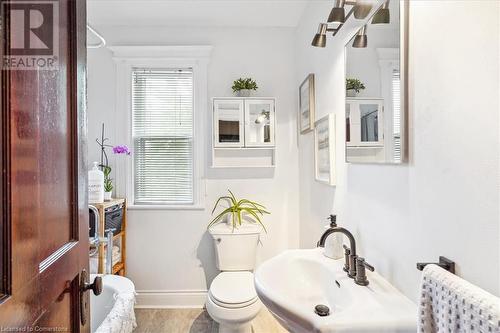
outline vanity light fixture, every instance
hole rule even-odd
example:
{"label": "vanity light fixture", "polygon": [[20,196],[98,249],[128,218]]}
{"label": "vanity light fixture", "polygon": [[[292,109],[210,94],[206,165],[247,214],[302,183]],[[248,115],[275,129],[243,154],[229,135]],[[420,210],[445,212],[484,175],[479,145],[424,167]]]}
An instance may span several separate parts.
{"label": "vanity light fixture", "polygon": [[386,0],[382,6],[376,13],[373,17],[371,24],[386,24],[390,23],[390,19],[389,2],[391,0]]}
{"label": "vanity light fixture", "polygon": [[367,34],[366,36],[367,25],[364,25],[357,33],[354,39],[352,46],[355,48],[366,48],[367,46]]}
{"label": "vanity light fixture", "polygon": [[[326,45],[326,33],[330,31],[334,37],[337,34],[352,14],[357,19],[364,19],[369,15],[373,8],[373,4],[365,0],[336,0],[335,4],[328,17],[327,23],[320,23],[318,30],[312,41],[311,46],[324,48]],[[389,6],[389,0],[385,0],[382,6],[381,6],[373,17],[372,24],[389,23],[390,19]],[[352,47],[362,48],[367,46],[366,25],[359,30]],[[353,6],[346,15],[345,12],[345,5]],[[339,23],[339,25],[334,28],[329,26],[328,23]]]}
{"label": "vanity light fixture", "polygon": [[336,0],[335,6],[332,9],[328,18],[327,22],[330,23],[341,23],[339,24],[345,23],[345,18],[346,20],[344,7],[345,3],[345,0]]}

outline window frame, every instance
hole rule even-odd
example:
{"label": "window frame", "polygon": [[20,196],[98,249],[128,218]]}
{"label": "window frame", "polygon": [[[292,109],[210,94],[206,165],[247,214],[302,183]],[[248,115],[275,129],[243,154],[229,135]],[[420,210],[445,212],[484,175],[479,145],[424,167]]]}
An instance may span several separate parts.
{"label": "window frame", "polygon": [[132,127],[132,72],[134,68],[192,68],[193,72],[193,204],[135,204],[134,191],[134,158],[117,158],[115,162],[115,182],[116,194],[126,197],[129,203],[128,208],[134,210],[205,210],[205,184],[204,173],[206,149],[204,142],[206,125],[208,121],[207,98],[207,68],[212,48],[212,46],[111,46],[111,50],[114,54],[113,58],[116,64],[116,107],[115,111],[116,127],[116,141],[125,143],[133,148]]}

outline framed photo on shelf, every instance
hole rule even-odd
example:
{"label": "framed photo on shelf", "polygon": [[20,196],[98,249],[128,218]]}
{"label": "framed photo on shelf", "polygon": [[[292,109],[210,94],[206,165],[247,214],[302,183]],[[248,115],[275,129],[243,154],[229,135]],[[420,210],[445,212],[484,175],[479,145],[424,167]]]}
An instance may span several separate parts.
{"label": "framed photo on shelf", "polygon": [[309,74],[299,87],[299,129],[301,134],[305,134],[314,129],[315,115],[315,91],[314,74]]}
{"label": "framed photo on shelf", "polygon": [[329,114],[322,118],[315,123],[315,166],[315,179],[320,182],[333,186],[336,186],[335,153],[335,114]]}

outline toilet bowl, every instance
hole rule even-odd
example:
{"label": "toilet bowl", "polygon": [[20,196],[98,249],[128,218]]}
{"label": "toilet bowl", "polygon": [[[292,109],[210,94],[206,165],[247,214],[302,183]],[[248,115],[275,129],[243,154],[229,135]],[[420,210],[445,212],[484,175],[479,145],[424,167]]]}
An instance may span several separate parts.
{"label": "toilet bowl", "polygon": [[255,267],[257,245],[261,230],[260,226],[252,224],[244,224],[237,228],[224,224],[220,224],[208,229],[214,240],[217,268],[221,271],[211,283],[208,293],[206,305],[207,311],[214,321],[219,322],[219,333],[252,333],[251,322],[260,311],[262,304],[257,295],[254,285],[254,276],[252,272]]}
{"label": "toilet bowl", "polygon": [[251,321],[256,317],[260,310],[262,305],[255,291],[253,273],[248,271],[230,271],[228,272],[221,272],[213,281],[209,290],[206,305],[207,311],[214,321],[219,322],[219,333],[252,333]]}

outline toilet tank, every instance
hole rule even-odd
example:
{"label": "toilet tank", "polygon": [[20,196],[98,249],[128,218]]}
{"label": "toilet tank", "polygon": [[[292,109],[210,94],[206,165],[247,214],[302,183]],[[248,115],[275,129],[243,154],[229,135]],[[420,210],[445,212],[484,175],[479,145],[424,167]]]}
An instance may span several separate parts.
{"label": "toilet tank", "polygon": [[239,271],[252,270],[255,268],[257,245],[258,245],[260,233],[262,229],[260,225],[247,223],[235,228],[225,223],[220,223],[208,229],[214,241],[217,268],[222,271]]}

